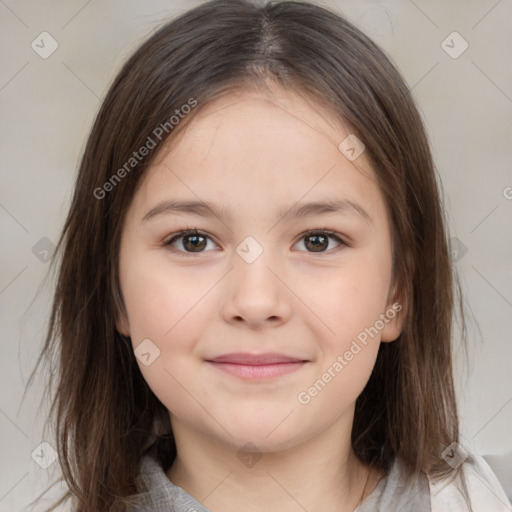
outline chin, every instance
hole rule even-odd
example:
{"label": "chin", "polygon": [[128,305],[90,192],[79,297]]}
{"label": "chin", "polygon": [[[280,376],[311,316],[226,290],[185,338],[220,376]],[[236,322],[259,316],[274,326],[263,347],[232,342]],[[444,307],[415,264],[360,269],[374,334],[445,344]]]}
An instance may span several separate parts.
{"label": "chin", "polygon": [[274,421],[274,418],[265,420],[254,418],[248,418],[244,421],[230,422],[228,429],[231,436],[221,428],[216,428],[216,435],[221,437],[222,441],[236,449],[237,451],[244,448],[248,451],[267,452],[277,452],[289,449],[306,440],[307,434],[297,426],[293,425],[285,425],[286,419],[283,423],[283,418],[287,415],[283,415]]}

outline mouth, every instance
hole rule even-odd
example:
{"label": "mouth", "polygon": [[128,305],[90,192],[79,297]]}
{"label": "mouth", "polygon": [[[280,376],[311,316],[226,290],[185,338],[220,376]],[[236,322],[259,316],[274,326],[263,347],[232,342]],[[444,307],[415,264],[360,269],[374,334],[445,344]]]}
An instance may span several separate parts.
{"label": "mouth", "polygon": [[263,354],[237,353],[232,353],[205,360],[206,362],[219,370],[230,374],[244,380],[261,380],[274,378],[291,373],[301,368],[310,361],[304,359],[280,354],[269,353]]}

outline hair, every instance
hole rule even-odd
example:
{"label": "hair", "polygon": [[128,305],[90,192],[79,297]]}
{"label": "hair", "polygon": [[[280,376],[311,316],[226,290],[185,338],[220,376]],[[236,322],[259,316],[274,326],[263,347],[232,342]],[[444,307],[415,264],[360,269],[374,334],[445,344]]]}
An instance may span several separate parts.
{"label": "hair", "polygon": [[[365,151],[386,204],[392,227],[393,281],[405,303],[403,331],[394,343],[381,343],[372,375],[356,402],[351,442],[358,459],[387,471],[399,456],[410,479],[423,472],[438,480],[453,472],[440,455],[445,447],[459,440],[458,416],[452,371],[452,323],[457,298],[460,316],[464,316],[459,282],[450,259],[441,191],[423,123],[407,84],[385,53],[356,27],[331,10],[305,2],[286,1],[256,5],[248,0],[213,0],[188,11],[159,28],[129,58],[112,83],[98,112],[83,153],[70,208],[50,268],[58,264],[58,276],[45,341],[35,368],[44,360],[49,370],[47,393],[51,398],[50,416],[55,422],[56,445],[63,476],[69,488],[51,510],[73,496],[79,512],[124,511],[138,490],[136,480],[143,455],[153,447],[163,468],[168,469],[177,455],[168,412],[149,387],[140,372],[130,341],[116,330],[116,320],[126,313],[119,282],[118,259],[123,220],[142,177],[155,157],[155,150],[134,163],[133,152],[146,145],[158,126],[167,126],[165,140],[171,140],[208,103],[229,92],[262,89],[270,82],[308,96],[340,118],[365,145]],[[198,104],[175,129],[169,130],[169,119],[193,98]],[[117,169],[130,172],[125,178],[113,180]]]}

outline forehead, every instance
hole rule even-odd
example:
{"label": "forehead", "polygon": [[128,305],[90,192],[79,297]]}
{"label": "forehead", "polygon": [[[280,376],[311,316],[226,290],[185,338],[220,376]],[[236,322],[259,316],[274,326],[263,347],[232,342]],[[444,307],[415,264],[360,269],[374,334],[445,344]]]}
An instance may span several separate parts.
{"label": "forehead", "polygon": [[138,194],[138,203],[149,204],[170,195],[174,198],[219,201],[231,204],[234,208],[246,206],[260,211],[263,207],[304,200],[313,200],[330,194],[330,198],[339,197],[366,202],[367,210],[378,209],[381,200],[374,174],[364,152],[354,161],[350,161],[337,147],[352,133],[341,119],[309,97],[297,93],[275,88],[267,92],[257,91],[231,92],[201,107],[176,137],[169,139],[143,178]]}
{"label": "forehead", "polygon": [[[327,105],[320,105],[317,99],[299,91],[289,90],[273,85],[269,85],[263,90],[232,90],[209,102],[196,108],[194,117],[190,123],[185,122],[185,128],[175,137],[169,137],[163,153],[175,149],[175,154],[187,151],[191,145],[195,147],[197,155],[198,146],[204,146],[207,152],[213,143],[212,131],[216,142],[239,146],[242,145],[264,143],[267,150],[280,145],[286,157],[291,158],[310,149],[317,150],[322,146],[331,146],[331,150],[338,150],[338,146],[351,132],[349,125]],[[373,174],[363,152],[356,166],[369,177]],[[309,144],[300,152],[298,146],[300,141],[303,145],[306,140]],[[311,157],[318,156],[317,152],[311,151]]]}

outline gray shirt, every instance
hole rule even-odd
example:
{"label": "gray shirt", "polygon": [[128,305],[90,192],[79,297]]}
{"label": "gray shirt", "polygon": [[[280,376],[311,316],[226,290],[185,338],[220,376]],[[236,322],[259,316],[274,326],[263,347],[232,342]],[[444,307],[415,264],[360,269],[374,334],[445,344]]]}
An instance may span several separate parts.
{"label": "gray shirt", "polygon": [[[433,482],[424,473],[415,482],[405,485],[403,466],[397,458],[386,476],[382,478],[369,496],[353,512],[466,512],[470,510],[460,491],[459,485],[451,478]],[[155,458],[154,453],[150,451],[141,460],[141,470],[137,480],[138,489],[137,504],[128,508],[129,512],[212,512],[180,487],[173,484],[167,477],[164,471]],[[469,455],[462,465],[463,472],[473,512],[512,512],[511,504],[502,486],[484,458],[478,455]]]}
{"label": "gray shirt", "polygon": [[[209,512],[211,511],[180,487],[173,484],[167,477],[163,469],[151,454],[143,456],[139,478],[139,485],[143,491],[140,496],[141,502],[136,508],[131,509],[131,512]],[[429,484],[427,478],[424,474],[415,484],[407,486],[403,485],[402,469],[399,463],[395,462],[387,476],[381,479],[374,490],[359,506],[354,512],[388,512],[392,511],[409,512],[431,512]]]}

